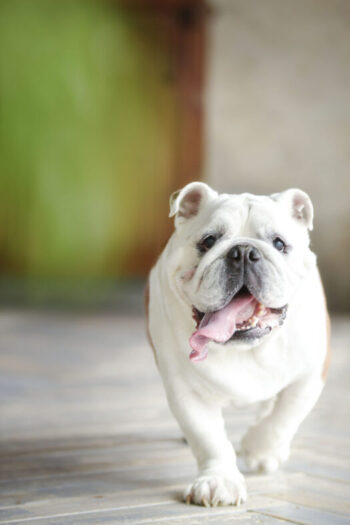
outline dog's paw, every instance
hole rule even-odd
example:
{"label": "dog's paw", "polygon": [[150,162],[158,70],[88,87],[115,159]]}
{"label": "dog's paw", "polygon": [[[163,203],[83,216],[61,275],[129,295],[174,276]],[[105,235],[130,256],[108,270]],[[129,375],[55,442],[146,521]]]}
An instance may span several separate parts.
{"label": "dog's paw", "polygon": [[275,435],[271,435],[271,432],[265,432],[261,427],[251,427],[242,440],[240,448],[240,454],[244,459],[247,466],[250,470],[256,470],[264,472],[271,472],[275,471],[288,459],[290,452],[290,440],[282,440]]}
{"label": "dog's paw", "polygon": [[184,494],[185,503],[192,503],[205,506],[232,505],[239,505],[247,499],[247,494],[245,482],[243,477],[240,473],[235,479],[228,478],[217,475],[202,475],[197,477],[193,483],[194,484],[189,485]]}

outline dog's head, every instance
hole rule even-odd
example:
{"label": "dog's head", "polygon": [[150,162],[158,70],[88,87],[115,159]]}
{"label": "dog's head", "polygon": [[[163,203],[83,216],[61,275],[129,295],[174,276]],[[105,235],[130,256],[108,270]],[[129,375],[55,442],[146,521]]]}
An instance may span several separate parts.
{"label": "dog's head", "polygon": [[309,198],[302,190],[292,189],[269,196],[257,196],[247,193],[239,195],[219,194],[204,183],[194,182],[172,195],[170,201],[170,216],[175,216],[176,230],[172,239],[171,253],[174,283],[179,294],[192,308],[196,329],[190,341],[193,350],[190,357],[194,360],[200,360],[206,357],[208,343],[212,341],[224,344],[233,344],[242,349],[249,348],[258,344],[283,323],[289,303],[298,287],[309,270],[315,263],[315,255],[310,251],[308,230],[312,230],[313,208]]}

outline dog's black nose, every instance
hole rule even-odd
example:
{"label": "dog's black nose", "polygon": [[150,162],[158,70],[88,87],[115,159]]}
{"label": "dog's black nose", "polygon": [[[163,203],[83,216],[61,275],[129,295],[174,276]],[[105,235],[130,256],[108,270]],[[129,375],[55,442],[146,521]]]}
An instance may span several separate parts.
{"label": "dog's black nose", "polygon": [[242,257],[242,250],[241,246],[237,245],[239,246],[235,246],[228,252],[227,257],[237,262],[241,261]]}
{"label": "dog's black nose", "polygon": [[242,245],[237,245],[231,248],[227,254],[227,257],[231,265],[237,269],[241,267],[243,263],[250,264],[259,261],[261,257],[260,253],[258,249],[248,244],[240,244]]}
{"label": "dog's black nose", "polygon": [[260,253],[257,248],[253,247],[248,248],[248,249],[246,252],[246,256],[249,261],[254,262],[255,262],[261,259]]}

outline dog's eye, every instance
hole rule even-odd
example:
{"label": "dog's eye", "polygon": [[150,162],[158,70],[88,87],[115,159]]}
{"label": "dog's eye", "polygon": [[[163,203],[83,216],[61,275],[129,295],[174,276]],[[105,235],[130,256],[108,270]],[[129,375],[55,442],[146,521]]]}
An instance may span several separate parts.
{"label": "dog's eye", "polygon": [[278,251],[282,252],[286,252],[286,245],[284,241],[280,238],[279,237],[275,237],[273,240],[273,245]]}
{"label": "dog's eye", "polygon": [[216,242],[216,237],[212,235],[209,235],[202,240],[199,245],[199,250],[203,253],[209,250]]}

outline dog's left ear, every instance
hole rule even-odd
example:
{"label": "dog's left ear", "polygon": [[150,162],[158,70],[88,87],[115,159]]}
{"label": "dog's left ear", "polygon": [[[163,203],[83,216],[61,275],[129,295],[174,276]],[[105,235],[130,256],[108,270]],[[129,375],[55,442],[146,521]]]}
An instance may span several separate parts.
{"label": "dog's left ear", "polygon": [[192,182],[184,187],[184,188],[173,193],[170,197],[170,210],[169,217],[175,216],[175,225],[198,214],[201,207],[205,205],[210,199],[218,195],[212,188],[206,184],[201,182]]}
{"label": "dog's left ear", "polygon": [[314,217],[313,206],[310,197],[306,193],[299,189],[290,189],[280,193],[271,195],[271,199],[277,200],[285,204],[285,206],[289,209],[292,216],[298,221],[302,224],[306,226],[309,230],[313,230],[313,215]]}

